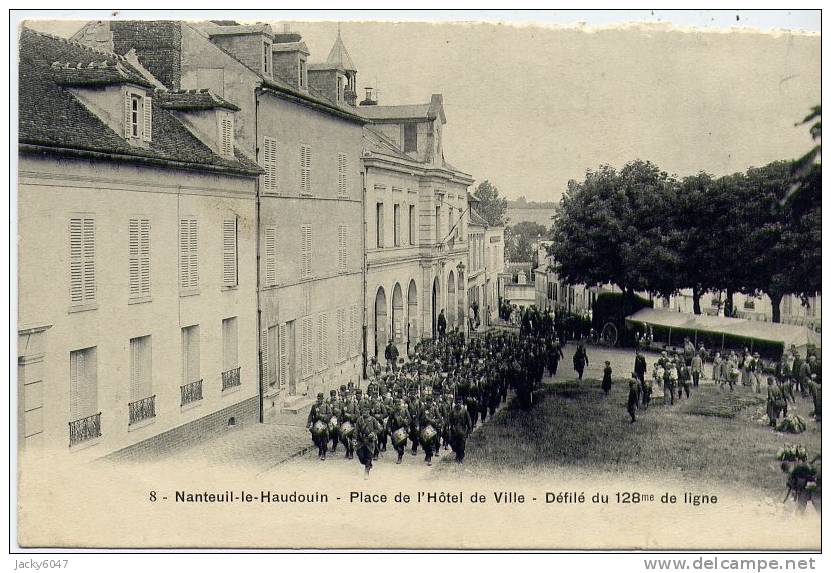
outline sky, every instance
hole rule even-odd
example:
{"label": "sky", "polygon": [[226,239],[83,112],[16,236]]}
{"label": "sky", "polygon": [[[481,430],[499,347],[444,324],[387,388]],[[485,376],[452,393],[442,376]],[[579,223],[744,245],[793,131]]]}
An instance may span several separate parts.
{"label": "sky", "polygon": [[[377,89],[381,105],[428,102],[432,93],[442,93],[447,117],[443,144],[447,160],[479,181],[489,179],[510,200],[523,195],[530,201],[557,201],[571,179],[583,179],[586,171],[607,163],[618,168],[632,159],[650,160],[666,171],[684,176],[704,170],[717,176],[804,154],[812,145],[806,126],[795,126],[820,99],[820,55],[819,12],[734,11],[542,12],[441,13],[441,17],[457,22],[367,22],[360,19],[424,20],[424,13],[310,13],[309,18],[340,20],[342,37],[358,70],[359,100],[366,85]],[[301,21],[304,14],[292,12],[290,29],[301,34],[311,53],[310,62],[324,61],[337,35],[336,21]],[[239,20],[269,21],[277,32],[287,20],[249,12],[229,15]],[[36,26],[61,35],[69,35],[78,28],[77,22]],[[614,29],[613,25],[628,21],[642,23]],[[200,13],[181,13],[180,18],[198,18]],[[230,16],[211,13],[212,19]]]}

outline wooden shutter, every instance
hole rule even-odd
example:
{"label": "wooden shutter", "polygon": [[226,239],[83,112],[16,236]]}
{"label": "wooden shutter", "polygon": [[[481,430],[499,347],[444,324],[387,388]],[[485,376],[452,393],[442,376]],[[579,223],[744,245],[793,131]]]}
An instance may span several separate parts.
{"label": "wooden shutter", "polygon": [[301,145],[300,152],[301,186],[301,193],[307,194],[311,194],[311,148],[307,145]]}
{"label": "wooden shutter", "polygon": [[197,223],[197,219],[189,219],[189,243],[188,247],[189,257],[189,288],[198,288],[198,246]]}
{"label": "wooden shutter", "polygon": [[152,97],[143,97],[143,120],[142,139],[148,142],[152,141]]}
{"label": "wooden shutter", "polygon": [[194,289],[198,287],[198,231],[197,220],[193,218],[180,219],[179,238],[180,278],[180,287],[183,289]]}
{"label": "wooden shutter", "polygon": [[237,218],[223,221],[223,284],[226,286],[234,286],[238,284],[237,263]]}
{"label": "wooden shutter", "polygon": [[233,124],[230,117],[226,116],[221,119],[220,128],[221,142],[220,140],[221,152],[222,154],[232,156],[233,154]]}
{"label": "wooden shutter", "polygon": [[129,223],[129,239],[128,243],[129,257],[129,298],[145,297],[150,295],[150,224],[148,219],[142,218],[130,218]]}
{"label": "wooden shutter", "polygon": [[132,121],[131,112],[132,96],[130,92],[126,90],[125,94],[124,105],[124,132],[125,138],[130,139],[132,135]]}
{"label": "wooden shutter", "polygon": [[277,230],[274,226],[265,229],[265,282],[266,286],[275,286],[277,283]]}
{"label": "wooden shutter", "polygon": [[84,302],[88,303],[94,301],[96,292],[95,275],[95,223],[93,218],[84,218],[83,223],[83,290]]}
{"label": "wooden shutter", "polygon": [[97,413],[97,378],[96,374],[97,364],[95,347],[81,350],[70,352],[70,421],[81,419]]}
{"label": "wooden shutter", "polygon": [[151,365],[149,337],[139,337],[130,340],[131,365],[130,376],[130,402],[132,402],[146,398],[152,394],[152,390],[150,386],[150,373]]}
{"label": "wooden shutter", "polygon": [[69,231],[70,253],[70,300],[71,304],[83,304],[83,219],[79,218],[70,219]]}
{"label": "wooden shutter", "polygon": [[353,356],[358,354],[360,351],[360,347],[359,343],[360,339],[359,333],[358,314],[358,309],[357,305],[352,305],[350,309],[350,323],[351,339],[350,349]]}
{"label": "wooden shutter", "polygon": [[70,303],[74,305],[91,303],[95,301],[96,290],[95,277],[95,223],[92,217],[70,218],[69,227],[69,254],[70,270],[69,274],[70,292]]}
{"label": "wooden shutter", "polygon": [[345,225],[339,225],[338,230],[338,271],[341,273],[345,273],[347,269],[346,257],[347,241],[346,235],[347,229]]}
{"label": "wooden shutter", "polygon": [[328,348],[327,317],[326,313],[321,313],[318,317],[318,328],[317,335],[318,353],[317,360],[318,358],[317,370],[322,371],[326,369],[328,364]]}
{"label": "wooden shutter", "polygon": [[312,242],[312,231],[310,225],[303,225],[301,228],[301,277],[306,278],[310,277],[312,274],[311,264]]}
{"label": "wooden shutter", "polygon": [[343,153],[338,153],[338,192],[339,196],[344,197],[348,196],[347,181],[347,155]]}
{"label": "wooden shutter", "polygon": [[268,333],[268,328],[262,330],[261,335],[261,386],[264,392],[268,389],[270,381],[269,378],[269,356]]}
{"label": "wooden shutter", "polygon": [[311,375],[313,369],[311,360],[312,350],[311,344],[312,336],[311,330],[312,328],[312,319],[309,317],[304,317],[302,325],[302,333],[301,337],[302,347],[301,355],[303,376],[307,377]]}
{"label": "wooden shutter", "polygon": [[279,326],[279,363],[280,367],[279,376],[279,382],[281,387],[285,387],[287,380],[287,344],[286,333],[287,329],[285,323]]}
{"label": "wooden shutter", "polygon": [[278,190],[277,175],[277,142],[275,138],[265,137],[264,140],[263,165],[265,170],[264,179],[264,188],[268,191],[274,191]]}

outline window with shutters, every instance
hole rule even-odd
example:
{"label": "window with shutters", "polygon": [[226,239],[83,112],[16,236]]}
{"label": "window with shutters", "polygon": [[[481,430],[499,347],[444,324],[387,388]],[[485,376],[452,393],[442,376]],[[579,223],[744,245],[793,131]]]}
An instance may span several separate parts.
{"label": "window with shutters", "polygon": [[192,217],[186,217],[179,220],[179,278],[180,290],[187,294],[195,294],[198,290],[199,285],[198,262],[198,230],[197,219]]}
{"label": "window with shutters", "polygon": [[348,197],[347,174],[347,155],[344,153],[338,153],[338,195],[341,197]]}
{"label": "window with shutters", "polygon": [[200,330],[199,325],[194,325],[182,328],[182,384],[185,385],[195,382],[201,379],[200,372]]}
{"label": "window with shutters", "polygon": [[95,228],[95,219],[91,214],[69,218],[69,267],[70,305],[76,309],[82,310],[94,307],[96,299]]}
{"label": "window with shutters", "polygon": [[151,340],[149,335],[130,339],[130,392],[129,398],[130,424],[155,417],[155,403],[152,388],[152,373]]}
{"label": "window with shutters", "polygon": [[228,287],[233,287],[238,285],[238,255],[237,218],[223,220],[222,233],[223,256],[222,269],[222,277],[223,286]]}
{"label": "window with shutters", "polygon": [[265,171],[264,178],[264,183],[263,187],[265,192],[278,192],[278,188],[277,139],[265,136],[263,146],[263,167]]}
{"label": "window with shutters", "polygon": [[410,205],[409,208],[408,231],[409,233],[409,245],[416,245],[416,209],[414,205]]}
{"label": "window with shutters", "polygon": [[127,91],[125,94],[124,114],[125,136],[128,140],[139,140],[148,142],[152,141],[152,98],[138,93]]}
{"label": "window with shutters", "polygon": [[128,230],[129,270],[129,297],[132,302],[147,301],[150,296],[150,226],[149,219],[138,217],[129,219]]}
{"label": "window with shutters", "polygon": [[267,387],[274,387],[277,383],[277,365],[279,360],[278,343],[278,326],[271,326],[266,330],[264,360],[265,362],[264,374]]}
{"label": "window with shutters", "polygon": [[314,367],[312,362],[313,350],[312,340],[313,336],[312,329],[313,325],[311,317],[305,317],[302,319],[301,338],[301,356],[303,377],[307,378],[313,374]]}
{"label": "window with shutters", "polygon": [[394,246],[398,247],[401,246],[401,228],[400,205],[395,203],[394,208]]}
{"label": "window with shutters", "polygon": [[223,362],[223,371],[233,370],[239,366],[238,357],[238,328],[237,317],[231,317],[222,320]]}
{"label": "window with shutters", "polygon": [[220,123],[220,154],[230,157],[234,157],[233,120],[231,114],[225,114],[221,116]]}
{"label": "window with shutters", "polygon": [[265,230],[265,273],[264,282],[266,287],[272,287],[278,284],[277,262],[278,250],[277,227],[267,227]]}
{"label": "window with shutters", "polygon": [[338,226],[338,273],[346,273],[348,270],[347,247],[348,229],[346,225],[342,224]]}
{"label": "window with shutters", "polygon": [[312,230],[311,225],[301,225],[301,267],[300,271],[301,279],[308,279],[312,277]]}
{"label": "window with shutters", "polygon": [[347,325],[346,308],[339,308],[336,313],[337,319],[337,360],[339,363],[345,361],[347,357],[348,348],[347,345],[347,330],[346,332]]}
{"label": "window with shutters", "polygon": [[317,372],[322,371],[328,368],[328,317],[327,313],[322,313],[318,315],[317,334]]}
{"label": "window with shutters", "polygon": [[303,144],[300,147],[300,194],[310,195],[312,193],[311,172],[311,146]]}
{"label": "window with shutters", "polygon": [[70,423],[90,418],[98,413],[97,372],[97,346],[70,352]]}
{"label": "window with shutters", "polygon": [[380,202],[376,204],[376,244],[377,248],[384,248],[384,204]]}

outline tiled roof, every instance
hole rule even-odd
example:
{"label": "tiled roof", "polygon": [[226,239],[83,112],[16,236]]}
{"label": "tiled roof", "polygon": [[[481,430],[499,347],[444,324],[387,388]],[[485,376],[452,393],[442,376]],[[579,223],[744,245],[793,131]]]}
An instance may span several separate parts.
{"label": "tiled roof", "polygon": [[217,24],[223,21],[210,21],[214,26],[206,28],[206,32],[212,36],[234,35],[263,34],[272,39],[274,35],[272,29],[269,24],[240,25],[235,22],[231,24]]}
{"label": "tiled roof", "polygon": [[111,62],[103,59],[99,61],[81,62],[66,62],[56,61],[51,64],[53,78],[59,85],[76,87],[89,86],[115,85],[125,83],[129,83],[153,89],[155,87],[124,61],[118,60]]}
{"label": "tiled roof", "polygon": [[412,162],[416,160],[401,151],[394,142],[388,139],[385,135],[369,126],[366,126],[364,130],[364,142],[369,150],[403,159]]}
{"label": "tiled roof", "polygon": [[236,149],[236,159],[222,158],[197,138],[153,98],[152,141],[145,146],[131,146],[125,138],[114,130],[88,109],[65,88],[57,83],[51,66],[53,62],[73,61],[80,62],[102,61],[102,54],[108,62],[118,61],[134,74],[129,64],[114,54],[92,48],[64,39],[23,28],[20,39],[19,89],[19,143],[22,149],[46,152],[92,154],[112,159],[179,166],[183,168],[230,172],[252,175],[263,171]]}
{"label": "tiled roof", "polygon": [[431,104],[418,104],[416,105],[405,105],[385,106],[375,105],[358,107],[357,112],[368,119],[375,120],[408,119],[434,119],[429,116]]}
{"label": "tiled roof", "polygon": [[233,111],[240,111],[239,107],[229,102],[223,98],[207,89],[192,90],[185,90],[158,92],[155,94],[156,100],[162,108],[174,110],[193,111],[221,108],[227,109]]}

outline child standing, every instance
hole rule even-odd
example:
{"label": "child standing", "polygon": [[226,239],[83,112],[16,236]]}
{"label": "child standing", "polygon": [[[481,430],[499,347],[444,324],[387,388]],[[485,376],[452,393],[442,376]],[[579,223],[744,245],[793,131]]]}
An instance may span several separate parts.
{"label": "child standing", "polygon": [[602,388],[606,396],[608,396],[612,386],[612,369],[610,365],[610,361],[605,361],[604,376],[603,374]]}

